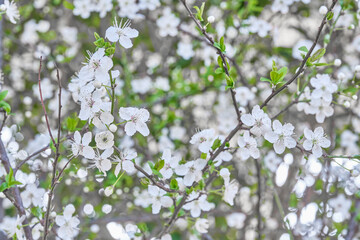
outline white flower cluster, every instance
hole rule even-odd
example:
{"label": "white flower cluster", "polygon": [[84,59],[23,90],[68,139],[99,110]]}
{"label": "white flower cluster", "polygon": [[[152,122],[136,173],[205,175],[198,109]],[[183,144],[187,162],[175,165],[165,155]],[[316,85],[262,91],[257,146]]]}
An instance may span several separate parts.
{"label": "white flower cluster", "polygon": [[332,95],[337,91],[338,87],[330,78],[330,76],[326,74],[319,74],[315,77],[311,78],[310,83],[314,88],[312,92],[309,87],[306,87],[303,94],[300,96],[299,101],[297,108],[299,111],[303,111],[307,114],[315,115],[317,123],[323,123],[326,117],[329,117],[333,115],[334,111],[333,107],[331,105],[333,97]]}

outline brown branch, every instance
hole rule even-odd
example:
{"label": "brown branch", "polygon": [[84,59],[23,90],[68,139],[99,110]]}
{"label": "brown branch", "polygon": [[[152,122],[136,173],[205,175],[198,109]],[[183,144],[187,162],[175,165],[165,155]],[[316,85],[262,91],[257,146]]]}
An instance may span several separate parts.
{"label": "brown branch", "polygon": [[[189,14],[189,15],[196,24],[206,38],[212,45],[214,49],[215,49],[222,60],[223,64],[223,66],[222,66],[225,71],[225,73],[229,78],[230,76],[229,70],[228,68],[226,63],[227,63],[226,57],[219,49],[214,46],[215,41],[213,39],[206,31],[206,28],[202,26],[202,25],[194,15],[191,11],[185,0],[181,0],[181,1]],[[235,93],[234,89],[230,88],[230,90],[232,97],[233,104],[236,112],[238,121],[241,122],[240,118],[241,116],[241,114],[237,105],[235,97]]]}
{"label": "brown branch", "polygon": [[42,57],[40,57],[40,64],[38,73],[38,77],[39,93],[42,107],[44,111],[45,118],[48,131],[51,139],[54,145],[56,144],[55,140],[52,134],[48,118],[48,116],[44,102],[42,94],[41,85],[41,75],[42,61]]}
{"label": "brown branch", "polygon": [[[30,224],[26,216],[25,208],[24,208],[19,189],[17,186],[15,186],[11,188],[13,191],[14,197],[13,201],[14,205],[17,209],[18,212],[20,216],[25,216],[25,218],[23,222],[23,227],[26,239],[31,240],[33,240],[32,233],[32,231],[29,224]],[[1,161],[3,164],[7,173],[9,173],[11,168],[10,161],[7,155],[6,150],[1,138],[1,131],[0,133],[0,157]],[[5,124],[3,121],[3,125]],[[8,194],[7,197],[9,198]]]}
{"label": "brown branch", "polygon": [[263,108],[267,105],[269,101],[290,85],[292,82],[296,80],[299,75],[303,72],[307,61],[310,57],[318,42],[322,31],[327,22],[327,17],[328,13],[332,11],[334,8],[338,0],[333,0],[332,4],[328,11],[323,18],[321,25],[320,25],[315,39],[311,47],[306,55],[297,71],[290,80],[289,80],[282,86],[277,90],[272,92],[260,107]]}
{"label": "brown branch", "polygon": [[[62,91],[61,80],[59,74],[59,70],[56,66],[57,73],[57,77],[59,90],[58,95],[58,126],[57,141],[56,143],[53,137],[52,137],[50,129],[48,125],[48,129],[55,147],[55,159],[53,165],[52,177],[51,188],[49,193],[49,197],[47,205],[46,213],[44,217],[45,226],[44,227],[44,235],[43,239],[46,240],[48,234],[49,226],[49,216],[51,207],[52,197],[54,193],[54,190],[64,170],[70,162],[71,161],[73,157],[69,160],[59,174],[56,177],[56,171],[58,162],[60,155],[60,145],[61,123],[61,107],[62,109],[61,98]],[[41,60],[40,58],[39,79],[39,88],[41,92],[40,78],[41,64]],[[45,107],[41,96],[42,104],[44,109],[46,120],[47,116],[46,112]],[[48,120],[47,119],[47,124],[48,124]]]}
{"label": "brown branch", "polygon": [[[162,184],[156,181],[152,175],[150,175],[143,169],[138,165],[135,163],[134,162],[134,167],[140,172],[147,178],[151,181],[153,185],[155,185],[160,188],[167,192],[172,193],[176,193],[183,194],[183,192],[181,191],[176,190],[166,187]],[[115,150],[119,153],[121,153],[121,151],[118,147],[114,146]]]}

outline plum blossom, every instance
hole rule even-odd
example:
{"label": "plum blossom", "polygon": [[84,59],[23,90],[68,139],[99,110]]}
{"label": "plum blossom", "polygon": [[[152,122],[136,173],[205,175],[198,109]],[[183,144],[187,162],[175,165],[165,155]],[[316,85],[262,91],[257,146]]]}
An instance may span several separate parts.
{"label": "plum blossom", "polygon": [[112,114],[108,111],[100,111],[96,113],[95,112],[94,118],[93,116],[92,122],[97,128],[102,129],[106,129],[106,125],[110,125],[114,120],[114,118]]}
{"label": "plum blossom", "polygon": [[209,221],[207,219],[201,218],[199,219],[195,222],[195,229],[200,233],[207,233],[208,231],[209,225]]}
{"label": "plum blossom", "polygon": [[191,144],[198,144],[198,148],[201,152],[205,153],[208,153],[210,150],[212,146],[213,142],[215,138],[215,133],[214,129],[205,129],[193,135],[190,141]]}
{"label": "plum blossom", "polygon": [[64,209],[63,215],[57,215],[55,219],[55,222],[59,227],[57,231],[58,236],[62,239],[67,240],[68,240],[72,239],[77,236],[79,232],[78,227],[77,227],[80,223],[79,219],[77,217],[73,216],[74,211],[75,213],[75,208],[72,204],[68,204]]}
{"label": "plum blossom", "polygon": [[132,47],[133,45],[131,39],[132,38],[138,37],[139,33],[137,30],[130,27],[131,23],[130,19],[124,22],[126,23],[122,24],[123,20],[122,19],[118,25],[116,17],[114,21],[114,26],[110,26],[106,31],[105,36],[111,42],[115,42],[119,41],[120,45],[127,49]]}
{"label": "plum blossom", "polygon": [[222,168],[220,171],[220,176],[224,179],[224,183],[225,189],[224,191],[223,200],[232,206],[233,206],[234,202],[234,199],[239,190],[239,184],[235,181],[234,180],[230,182],[230,171],[226,168]]}
{"label": "plum blossom", "polygon": [[36,207],[42,207],[43,203],[43,197],[45,193],[45,189],[41,188],[36,188],[38,187],[34,184],[28,184],[26,187],[25,191],[24,191],[21,193],[21,197],[23,202],[24,207],[26,208],[30,207],[31,204]]}
{"label": "plum blossom", "polygon": [[85,67],[88,72],[92,74],[92,75],[95,79],[96,80],[104,84],[108,83],[110,79],[108,71],[113,67],[113,62],[111,58],[107,56],[105,56],[105,49],[103,48],[99,48],[96,52],[92,54],[92,53],[88,51],[89,58],[87,59],[89,63],[85,63]]}
{"label": "plum blossom", "polygon": [[144,136],[148,136],[150,132],[146,124],[146,123],[149,119],[150,115],[148,111],[145,109],[140,109],[132,107],[126,107],[128,108],[121,107],[119,111],[119,114],[121,118],[127,121],[125,125],[125,131],[127,135],[132,136],[138,131],[140,133]]}
{"label": "plum blossom", "polygon": [[184,176],[183,181],[184,185],[189,186],[191,186],[195,181],[199,181],[201,179],[202,175],[202,171],[206,165],[207,161],[203,159],[198,159],[196,160],[187,162],[187,163],[178,166],[175,170],[176,174],[180,176]]}
{"label": "plum blossom", "polygon": [[96,89],[92,94],[87,94],[83,99],[80,95],[81,107],[79,117],[82,120],[87,120],[87,119],[91,120],[98,112],[102,110],[105,111],[110,111],[111,106],[111,102],[103,102],[102,98],[103,94],[103,93],[100,89]]}
{"label": "plum blossom", "polygon": [[76,156],[81,155],[85,157],[85,158],[92,159],[95,157],[95,153],[92,147],[89,146],[90,141],[91,143],[92,137],[92,133],[90,132],[85,133],[83,137],[82,138],[78,130],[74,134],[74,141],[72,141],[72,145],[71,146],[73,155]]}
{"label": "plum blossom", "polygon": [[182,207],[186,210],[190,211],[191,216],[195,218],[199,217],[201,215],[201,211],[209,211],[215,207],[215,204],[213,203],[209,203],[206,198],[208,196],[204,195],[200,195],[200,193],[198,192],[191,192],[187,200],[188,203],[187,203]]}
{"label": "plum blossom", "polygon": [[164,196],[166,193],[167,192],[163,190],[156,186],[150,185],[148,187],[148,191],[152,198],[151,198],[150,202],[152,205],[152,213],[154,214],[158,214],[160,211],[162,206],[163,207],[168,208],[172,206],[173,204],[172,198],[168,196]]}
{"label": "plum blossom", "polygon": [[5,3],[0,5],[0,10],[5,11],[5,12],[11,23],[16,24],[16,19],[17,21],[20,17],[20,14],[15,2],[13,1],[6,0],[3,2]]}
{"label": "plum blossom", "polygon": [[265,139],[274,144],[274,149],[277,154],[280,154],[284,152],[286,147],[290,149],[295,147],[296,145],[296,141],[290,136],[292,135],[294,130],[294,126],[292,124],[288,123],[282,125],[279,120],[275,120],[273,123],[273,131],[268,132],[264,135]]}
{"label": "plum blossom", "polygon": [[108,131],[104,131],[104,132],[97,133],[95,136],[95,139],[96,145],[99,149],[103,150],[111,148],[114,144],[114,136],[112,132]]}
{"label": "plum blossom", "polygon": [[310,96],[315,99],[319,99],[321,98],[327,102],[331,102],[332,100],[332,94],[337,91],[338,88],[336,84],[332,82],[329,75],[327,74],[317,74],[315,78],[311,78],[310,82],[313,87],[315,88]]}
{"label": "plum blossom", "polygon": [[232,206],[234,205],[234,199],[237,194],[239,190],[239,183],[234,180],[231,181],[231,182],[226,185],[225,186],[224,194],[223,196],[223,200],[227,203]]}
{"label": "plum blossom", "polygon": [[[338,218],[342,220],[342,219],[346,219],[349,218],[350,214],[349,213],[350,207],[351,209],[352,201],[349,199],[345,198],[344,194],[340,194],[335,198],[333,198],[328,201],[329,205],[334,209],[334,214],[333,218],[336,216]],[[335,215],[340,215],[338,216]]]}
{"label": "plum blossom", "polygon": [[170,179],[173,174],[173,169],[177,168],[181,159],[179,156],[171,156],[171,150],[169,149],[165,149],[163,153],[162,158],[164,160],[164,164],[163,168],[159,171],[162,175],[164,179]]}
{"label": "plum blossom", "polygon": [[309,151],[311,150],[314,156],[318,158],[322,156],[322,148],[328,148],[331,144],[330,140],[327,139],[324,135],[324,131],[322,127],[317,127],[314,131],[314,132],[307,128],[304,129],[304,135],[306,139],[305,140],[303,144],[305,150]]}
{"label": "plum blossom", "polygon": [[136,171],[134,163],[131,161],[137,157],[137,152],[133,150],[129,149],[125,149],[120,153],[120,157],[117,156],[113,159],[118,163],[115,169],[115,175],[118,176],[118,173],[119,175],[121,169],[122,169],[129,174],[133,174]]}
{"label": "plum blossom", "polygon": [[242,160],[247,160],[250,156],[256,159],[260,157],[260,152],[257,146],[257,144],[256,140],[252,137],[251,137],[249,132],[247,130],[243,135],[238,138],[239,152],[240,156]]}
{"label": "plum blossom", "polygon": [[251,114],[245,114],[241,116],[241,121],[246,125],[252,127],[250,130],[251,133],[257,136],[260,136],[271,130],[271,120],[265,112],[261,109],[259,105],[257,105],[253,107]]}
{"label": "plum blossom", "polygon": [[109,159],[110,157],[113,153],[113,148],[109,148],[104,151],[104,152],[100,154],[98,149],[97,152],[97,153],[93,161],[93,167],[95,167],[97,168],[106,175],[106,172],[111,169],[112,165],[111,161]]}
{"label": "plum blossom", "polygon": [[156,23],[159,28],[159,34],[161,37],[172,36],[172,37],[176,36],[178,32],[177,28],[180,23],[180,19],[178,18],[172,13],[170,8],[168,7],[166,7],[163,11],[163,16],[157,19]]}
{"label": "plum blossom", "polygon": [[2,229],[6,233],[8,237],[13,239],[14,235],[16,234],[16,239],[22,239],[20,240],[26,239],[24,233],[22,226],[24,221],[26,217],[25,215],[21,216],[21,218],[18,214],[16,219],[5,216],[0,224],[0,229]]}

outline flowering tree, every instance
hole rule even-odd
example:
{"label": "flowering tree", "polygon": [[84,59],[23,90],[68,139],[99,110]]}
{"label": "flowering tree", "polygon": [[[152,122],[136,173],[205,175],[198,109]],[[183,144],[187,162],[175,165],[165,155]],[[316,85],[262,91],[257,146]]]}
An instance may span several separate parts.
{"label": "flowering tree", "polygon": [[18,2],[4,0],[0,6],[2,19],[1,40],[3,49],[0,56],[2,65],[0,103],[0,239],[164,239],[358,239],[360,215],[360,105],[359,101],[360,67],[360,34],[359,30],[360,4],[354,0],[331,0],[323,1],[297,0],[251,1],[137,0],[41,0]]}

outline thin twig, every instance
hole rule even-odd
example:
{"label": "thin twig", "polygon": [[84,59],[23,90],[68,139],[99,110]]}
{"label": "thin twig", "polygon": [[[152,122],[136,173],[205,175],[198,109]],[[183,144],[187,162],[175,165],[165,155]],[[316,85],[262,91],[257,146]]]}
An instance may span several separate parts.
{"label": "thin twig", "polygon": [[[31,240],[33,240],[32,233],[30,226],[30,224],[26,216],[25,208],[24,208],[20,193],[18,186],[15,186],[11,188],[13,191],[14,197],[13,201],[14,205],[17,209],[18,212],[20,216],[25,216],[25,218],[23,222],[23,227],[26,239]],[[9,173],[11,167],[9,158],[8,158],[6,150],[1,138],[1,131],[0,134],[0,159],[4,166],[7,173]],[[3,125],[5,124],[3,121]],[[6,120],[6,119],[7,118],[3,119]]]}
{"label": "thin twig", "polygon": [[[61,172],[62,173],[57,176],[56,175],[56,171],[58,162],[60,155],[60,145],[61,123],[61,110],[62,106],[61,101],[61,96],[62,90],[61,81],[59,73],[59,70],[56,66],[57,72],[57,77],[59,90],[58,97],[58,128],[57,141],[56,143],[52,136],[52,139],[55,146],[55,159],[54,159],[52,175],[51,187],[48,197],[49,195],[46,212],[44,218],[45,225],[44,228],[44,235],[43,239],[46,240],[48,234],[49,222],[49,216],[51,207],[52,197],[53,196],[55,187],[58,182],[63,171],[71,160],[72,158],[70,159]],[[39,87],[41,90],[40,83],[41,59],[40,61],[39,78]],[[47,119],[45,107],[42,100],[43,107],[45,112],[45,116]],[[50,127],[49,131],[51,135]]]}
{"label": "thin twig", "polygon": [[303,72],[307,61],[310,57],[318,42],[322,31],[327,21],[327,17],[328,13],[332,11],[334,8],[338,0],[333,0],[332,4],[328,11],[323,18],[321,25],[320,25],[315,39],[311,47],[306,55],[297,71],[290,80],[289,80],[282,86],[277,90],[272,92],[260,107],[263,108],[267,105],[269,101],[286,88],[294,81],[296,80],[299,75]]}

